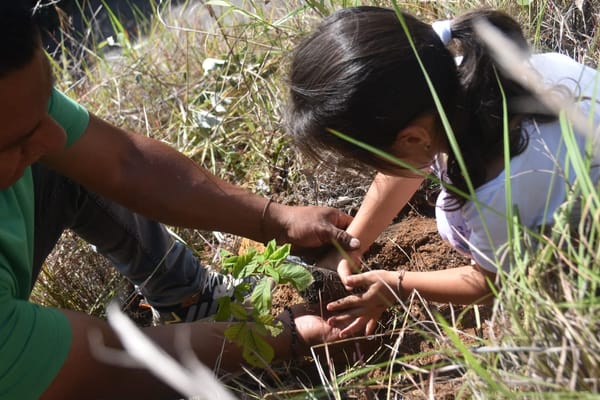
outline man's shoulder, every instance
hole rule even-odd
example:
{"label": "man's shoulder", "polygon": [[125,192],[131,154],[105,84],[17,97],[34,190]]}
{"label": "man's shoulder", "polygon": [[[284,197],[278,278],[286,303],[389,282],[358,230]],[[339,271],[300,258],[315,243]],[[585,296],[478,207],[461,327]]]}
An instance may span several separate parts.
{"label": "man's shoulder", "polygon": [[56,88],[53,88],[51,96],[49,100],[48,109],[48,113],[64,130],[67,135],[67,146],[73,144],[83,133],[86,130],[89,123],[89,114],[86,108]]}

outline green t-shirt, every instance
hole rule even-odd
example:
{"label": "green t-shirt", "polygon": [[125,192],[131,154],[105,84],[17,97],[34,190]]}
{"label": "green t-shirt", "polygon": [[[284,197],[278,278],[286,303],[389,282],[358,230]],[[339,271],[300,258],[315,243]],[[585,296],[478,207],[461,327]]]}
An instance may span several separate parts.
{"label": "green t-shirt", "polygon": [[[42,307],[28,301],[31,288],[34,230],[34,191],[31,169],[27,168],[23,176],[12,186],[0,192],[0,399],[34,399],[39,397],[52,381],[62,366],[68,354],[71,342],[71,328],[66,316],[56,309]],[[49,115],[63,127],[67,135],[67,146],[71,145],[81,136],[88,126],[89,116],[87,110],[54,88],[49,102],[48,109]]]}

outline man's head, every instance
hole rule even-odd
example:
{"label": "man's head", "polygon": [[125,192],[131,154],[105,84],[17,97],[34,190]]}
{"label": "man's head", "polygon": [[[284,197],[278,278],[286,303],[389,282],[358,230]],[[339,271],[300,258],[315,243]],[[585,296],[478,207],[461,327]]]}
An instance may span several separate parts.
{"label": "man's head", "polygon": [[0,1],[0,78],[23,67],[31,61],[37,48],[40,46],[40,34],[33,17],[31,2],[27,0],[20,0],[16,1]]}
{"label": "man's head", "polygon": [[65,140],[65,132],[48,113],[48,104],[53,85],[51,69],[47,58],[40,45],[39,34],[29,8],[25,6],[26,0],[5,0],[0,3],[0,190],[7,188],[21,178],[26,168],[46,155],[64,148]]}

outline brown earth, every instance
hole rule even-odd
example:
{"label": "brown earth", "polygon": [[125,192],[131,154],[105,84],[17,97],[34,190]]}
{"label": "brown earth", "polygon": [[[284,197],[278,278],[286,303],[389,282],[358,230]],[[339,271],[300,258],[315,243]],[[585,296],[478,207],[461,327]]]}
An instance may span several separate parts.
{"label": "brown earth", "polygon": [[[463,381],[460,371],[456,369],[446,372],[437,368],[451,363],[445,353],[452,352],[452,346],[435,321],[435,315],[440,315],[455,328],[463,342],[473,345],[484,338],[491,311],[488,307],[468,307],[429,303],[414,295],[412,300],[406,301],[404,307],[398,306],[382,318],[376,334],[373,338],[361,338],[331,347],[329,353],[335,360],[334,368],[339,377],[341,371],[356,371],[359,367],[365,370],[339,390],[345,398],[367,399],[386,398],[389,389],[393,398],[414,399],[434,398],[439,399],[452,399],[468,395],[460,391]],[[434,219],[417,215],[414,211],[410,213],[384,231],[365,256],[365,265],[372,269],[381,268],[392,270],[404,269],[419,271],[429,271],[468,265],[469,260],[461,256],[439,237]],[[294,363],[287,368],[299,390],[303,390],[302,385],[322,385],[316,362],[310,358],[310,362]],[[302,298],[290,287],[280,287],[274,295],[274,308],[281,308],[286,304],[301,302]],[[391,381],[387,370],[374,367],[375,361],[384,362],[392,357],[404,363],[394,367],[395,373]],[[266,390],[265,397],[278,398],[284,393],[275,394]],[[353,387],[352,382],[365,382],[365,374],[370,384]],[[389,349],[395,345],[399,352],[393,357]],[[331,370],[326,362],[319,366],[326,371]],[[286,393],[291,395],[290,388],[286,385]]]}

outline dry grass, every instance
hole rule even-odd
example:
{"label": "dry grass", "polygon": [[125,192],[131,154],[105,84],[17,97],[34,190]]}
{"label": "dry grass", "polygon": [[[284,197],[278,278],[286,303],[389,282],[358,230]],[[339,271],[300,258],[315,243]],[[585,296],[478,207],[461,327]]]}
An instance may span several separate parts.
{"label": "dry grass", "polygon": [[[90,59],[75,75],[67,58],[54,66],[61,86],[95,113],[125,128],[164,140],[220,176],[256,192],[276,196],[280,201],[292,204],[325,204],[341,207],[350,212],[356,210],[368,182],[362,177],[353,177],[353,185],[339,185],[338,175],[306,166],[291,148],[278,123],[288,53],[301,33],[332,9],[328,2],[285,2],[286,11],[273,1],[267,6],[244,1],[242,7],[219,18],[223,8],[188,5],[192,10],[183,16],[162,12],[162,22],[155,20],[142,40],[121,40],[120,49],[108,56],[96,49],[87,49]],[[551,245],[569,235],[558,230],[534,258],[522,256],[521,269],[505,284],[485,342],[487,352],[474,352],[460,348],[460,341],[451,341],[453,329],[445,326],[431,315],[428,324],[403,319],[404,314],[394,317],[394,340],[406,340],[425,333],[433,347],[408,357],[389,357],[380,364],[355,364],[343,371],[317,376],[324,384],[304,389],[297,383],[270,387],[267,375],[234,380],[249,397],[269,396],[280,398],[382,398],[399,392],[407,398],[432,398],[428,379],[447,386],[447,396],[470,398],[522,397],[527,398],[582,398],[598,392],[600,309],[590,290],[598,283],[597,260],[581,256],[599,247],[597,232],[584,247],[573,247],[567,253]],[[600,4],[592,0],[533,0],[523,7],[513,1],[489,0],[485,2],[464,0],[455,2],[405,2],[400,5],[429,20],[444,18],[481,4],[503,8],[522,21],[536,49],[562,52],[595,67],[600,58],[599,41]],[[35,288],[33,300],[43,304],[76,309],[103,316],[105,302],[122,287],[128,287],[105,261],[69,233],[64,236],[44,266],[44,273]],[[204,260],[212,263],[221,247],[235,247],[236,240],[209,232],[177,231]],[[437,364],[423,372],[419,368],[435,357],[460,367],[458,376],[440,370]],[[208,58],[223,60],[209,71],[201,67]],[[576,266],[567,274],[557,259]],[[295,369],[282,372],[282,376],[301,373]],[[297,10],[285,20],[279,19],[291,10]],[[533,278],[541,269],[544,279]],[[595,216],[592,232],[600,223]],[[239,11],[252,9],[253,15]],[[547,282],[559,282],[556,288]],[[339,8],[341,1],[331,1]]]}

